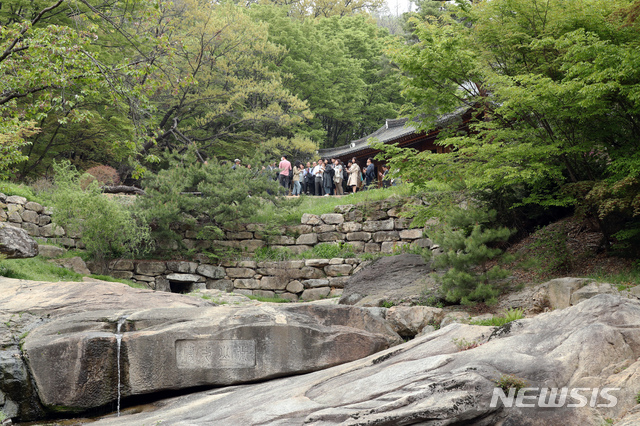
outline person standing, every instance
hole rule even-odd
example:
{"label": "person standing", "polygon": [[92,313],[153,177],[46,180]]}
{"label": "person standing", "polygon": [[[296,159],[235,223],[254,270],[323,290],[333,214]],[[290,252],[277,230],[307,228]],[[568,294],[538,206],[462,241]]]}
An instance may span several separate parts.
{"label": "person standing", "polygon": [[324,169],[322,160],[318,160],[317,164],[313,170],[315,193],[316,196],[322,196],[323,188],[322,190],[323,176],[323,171]]}
{"label": "person standing", "polygon": [[331,195],[332,192],[334,172],[332,164],[329,160],[325,159],[324,161],[325,165],[325,169],[323,173],[323,179],[324,195],[327,196]]}
{"label": "person standing", "polygon": [[365,173],[365,189],[370,189],[370,187],[372,183],[376,178],[375,169],[372,158],[368,158],[367,161],[367,165]]}
{"label": "person standing", "polygon": [[344,195],[343,192],[342,182],[343,178],[343,167],[341,164],[340,160],[336,159],[335,161],[334,159],[334,172],[335,194],[338,195]]}
{"label": "person standing", "polygon": [[301,186],[300,182],[302,170],[302,168],[299,162],[297,162],[293,168],[292,171],[292,179],[293,183],[292,194],[294,196],[300,196],[301,192]]}
{"label": "person standing", "polygon": [[352,188],[352,193],[356,193],[358,185],[360,174],[360,168],[354,158],[351,165],[349,169],[349,176],[348,180],[347,185],[348,186]]}
{"label": "person standing", "polygon": [[280,185],[286,189],[288,195],[289,190],[291,174],[292,170],[291,163],[287,159],[285,155],[283,155],[279,164],[278,168],[280,172],[279,175],[279,181]]}
{"label": "person standing", "polygon": [[306,191],[307,195],[314,195],[315,191],[314,182],[314,177],[312,173],[313,169],[314,166],[315,168],[316,163],[314,162],[312,166],[310,162],[308,162],[307,165],[306,184],[307,186]]}
{"label": "person standing", "polygon": [[382,188],[387,188],[391,186],[391,180],[390,180],[388,175],[389,171],[389,167],[386,165],[382,165],[383,172],[379,172],[379,176],[382,182]]}

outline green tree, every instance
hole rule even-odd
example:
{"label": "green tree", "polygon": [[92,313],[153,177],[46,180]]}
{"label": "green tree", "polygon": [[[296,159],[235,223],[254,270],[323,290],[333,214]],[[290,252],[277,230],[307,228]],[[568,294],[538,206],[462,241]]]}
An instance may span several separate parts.
{"label": "green tree", "polygon": [[[21,149],[20,155],[12,160],[22,160],[21,168],[13,170],[21,176],[40,173],[49,168],[53,158],[68,158],[82,167],[86,161],[89,165],[109,159],[114,162],[135,155],[139,137],[144,135],[139,122],[140,111],[148,107],[140,80],[153,56],[143,50],[143,40],[124,23],[143,21],[158,13],[151,3],[137,0],[107,1],[81,0],[74,2],[62,0],[51,2],[18,0],[4,3],[0,9],[0,67],[1,83],[0,115],[3,119],[0,130],[6,147],[7,140],[13,141],[12,147]],[[20,138],[22,127],[30,129],[28,139]],[[132,53],[141,57],[131,60]]]}
{"label": "green tree", "polygon": [[278,65],[286,77],[284,83],[289,90],[307,103],[314,115],[300,131],[306,136],[320,143],[323,148],[346,144],[351,140],[362,137],[377,129],[385,118],[395,118],[401,102],[400,89],[389,62],[383,54],[384,45],[392,40],[387,31],[377,27],[371,19],[363,15],[339,17],[300,21],[291,18],[283,8],[263,5],[251,8],[253,18],[269,24],[269,40],[286,49],[286,54]]}
{"label": "green tree", "polygon": [[[202,240],[223,239],[223,229],[231,229],[234,225],[245,222],[264,202],[281,202],[274,197],[280,188],[269,174],[257,167],[250,169],[243,167],[232,169],[231,163],[219,162],[214,158],[204,164],[199,162],[193,146],[182,154],[170,154],[166,160],[166,167],[155,175],[151,174],[143,181],[148,195],[142,198],[138,204],[140,214],[147,217],[153,230],[153,234],[161,247],[170,247],[170,241],[175,241],[182,246],[182,236],[175,231],[186,228],[198,230],[196,238]],[[256,157],[251,159],[244,159],[243,164],[264,164],[263,158]]]}
{"label": "green tree", "polygon": [[[613,224],[603,221],[598,200],[604,196],[602,188],[612,190],[624,176],[637,176],[640,144],[640,87],[638,33],[632,27],[624,25],[624,12],[633,3],[626,0],[602,1],[552,0],[548,1],[496,0],[479,2],[460,2],[437,19],[417,23],[415,33],[419,41],[413,45],[397,46],[390,54],[404,72],[404,93],[415,105],[414,112],[424,114],[423,129],[431,128],[437,116],[448,113],[461,106],[475,107],[479,114],[477,122],[471,124],[472,133],[463,135],[446,133],[439,143],[455,147],[452,153],[442,155],[420,154],[400,154],[407,162],[394,161],[394,167],[404,170],[412,169],[417,183],[430,179],[462,181],[472,189],[497,193],[517,194],[521,205],[578,207],[601,228],[604,243],[624,221]],[[597,186],[600,192],[598,196],[591,191]],[[388,155],[399,152],[392,147]],[[592,198],[592,204],[582,202]]]}
{"label": "green tree", "polygon": [[228,158],[252,155],[258,145],[271,137],[292,136],[294,130],[302,121],[311,117],[305,103],[292,94],[283,86],[281,72],[274,64],[281,60],[285,50],[267,40],[266,25],[253,21],[247,14],[245,8],[229,3],[218,4],[199,0],[186,0],[173,6],[169,5],[159,21],[147,30],[166,40],[173,50],[172,54],[162,59],[155,72],[158,81],[163,82],[152,99],[157,111],[154,115],[155,132],[143,148],[148,152],[156,153],[160,150],[183,150],[189,146],[196,146],[200,161],[213,156]]}
{"label": "green tree", "polygon": [[495,211],[486,212],[475,208],[470,210],[456,209],[451,210],[443,220],[438,231],[432,234],[435,243],[439,245],[443,253],[435,257],[434,264],[436,268],[450,268],[442,275],[435,274],[436,278],[441,284],[440,291],[446,300],[453,303],[472,304],[482,301],[491,304],[496,302],[499,291],[496,287],[496,282],[509,276],[509,272],[496,265],[490,268],[486,266],[487,262],[495,258],[502,252],[499,248],[491,247],[492,244],[506,241],[512,233],[509,229],[503,227],[497,228],[491,228],[486,225],[495,219]]}

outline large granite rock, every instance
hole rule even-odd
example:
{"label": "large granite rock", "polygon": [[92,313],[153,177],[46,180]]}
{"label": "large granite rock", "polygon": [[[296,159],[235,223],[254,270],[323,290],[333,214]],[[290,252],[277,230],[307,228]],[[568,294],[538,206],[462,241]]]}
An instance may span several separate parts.
{"label": "large granite rock", "polygon": [[[189,424],[270,425],[406,425],[413,424],[436,425],[529,425],[598,426],[623,417],[620,424],[637,424],[636,396],[640,383],[640,302],[611,295],[600,295],[569,308],[547,313],[498,328],[454,324],[367,358],[309,374],[245,386],[211,390],[160,402],[144,411],[100,420],[95,425]],[[494,409],[490,405],[496,381],[504,374],[509,374],[528,381],[528,386],[539,390],[528,391],[526,403],[538,400],[541,388],[567,387],[571,389],[612,387],[620,389],[609,393],[618,399],[614,407],[597,406],[571,407],[566,404],[552,408],[508,408],[499,403]],[[460,351],[462,341],[478,343],[473,349]],[[583,390],[581,394],[589,401],[592,393]],[[595,403],[606,405],[607,401],[600,398]],[[572,405],[580,401],[567,399]]]}
{"label": "large granite rock", "polygon": [[430,276],[432,269],[430,264],[425,263],[421,256],[413,254],[403,254],[394,256],[383,257],[353,274],[349,279],[345,287],[339,303],[344,304],[363,306],[379,306],[383,300],[392,300],[397,301],[419,295],[427,285],[434,285],[434,281]]}
{"label": "large granite rock", "polygon": [[[46,410],[42,407],[28,369],[26,359],[21,349],[26,337],[38,327],[54,319],[77,313],[105,309],[116,311],[123,309],[147,309],[160,306],[180,308],[192,308],[212,306],[212,303],[202,299],[176,294],[131,288],[125,284],[101,281],[85,282],[37,282],[0,277],[0,391],[5,397],[4,407],[0,406],[5,413],[24,421],[39,419],[46,415]],[[57,365],[57,360],[52,358],[49,362],[53,366]],[[105,354],[95,356],[102,358]],[[11,409],[11,413],[4,411]]]}
{"label": "large granite rock", "polygon": [[23,348],[42,403],[45,407],[58,411],[79,411],[101,406],[116,400],[118,384],[116,323],[123,322],[120,353],[121,392],[123,397],[202,386],[230,385],[314,371],[362,358],[401,342],[400,337],[381,319],[360,308],[341,306],[296,305],[275,307],[264,305],[252,307],[216,307],[196,309],[173,308],[169,309],[98,311],[67,316],[36,328],[24,340]]}
{"label": "large granite rock", "polygon": [[0,253],[10,259],[15,258],[30,258],[38,255],[38,244],[29,235],[26,230],[9,225],[3,222],[0,222]]}

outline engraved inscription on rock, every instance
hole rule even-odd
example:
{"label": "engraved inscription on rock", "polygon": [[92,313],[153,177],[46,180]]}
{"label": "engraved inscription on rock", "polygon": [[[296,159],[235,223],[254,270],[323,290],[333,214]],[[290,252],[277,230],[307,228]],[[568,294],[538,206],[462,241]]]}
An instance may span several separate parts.
{"label": "engraved inscription on rock", "polygon": [[255,348],[255,340],[221,340],[195,339],[193,340],[177,340],[175,344],[176,352],[176,360],[178,369],[239,368],[243,368],[254,367],[256,363]]}

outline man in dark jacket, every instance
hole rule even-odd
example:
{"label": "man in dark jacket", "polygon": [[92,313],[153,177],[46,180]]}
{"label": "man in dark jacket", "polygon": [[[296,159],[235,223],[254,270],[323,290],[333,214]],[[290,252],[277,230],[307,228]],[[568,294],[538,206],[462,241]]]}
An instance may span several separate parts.
{"label": "man in dark jacket", "polygon": [[331,195],[333,184],[334,172],[332,164],[326,159],[324,160],[325,166],[325,170],[323,174],[323,179],[324,195]]}
{"label": "man in dark jacket", "polygon": [[372,182],[376,179],[375,168],[372,158],[368,158],[367,161],[367,165],[365,173],[365,188],[370,190],[370,186]]}

